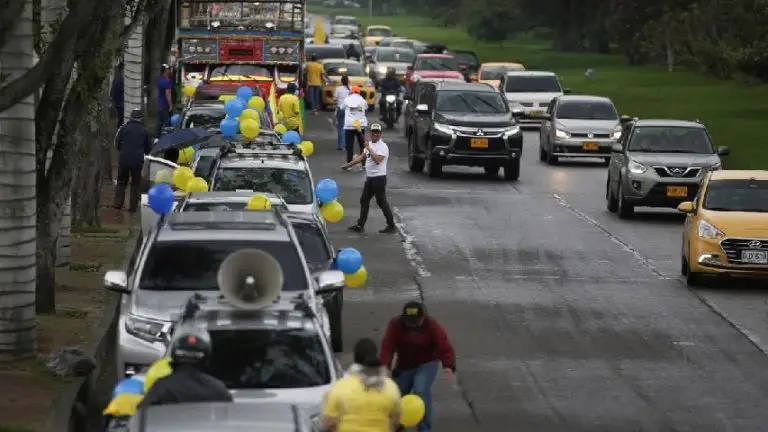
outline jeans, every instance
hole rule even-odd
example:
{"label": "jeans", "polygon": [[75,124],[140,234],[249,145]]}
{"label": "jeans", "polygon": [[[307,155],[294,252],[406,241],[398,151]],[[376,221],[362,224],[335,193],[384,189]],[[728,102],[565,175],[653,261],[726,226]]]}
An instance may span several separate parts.
{"label": "jeans", "polygon": [[426,409],[424,418],[418,425],[417,430],[420,432],[431,432],[431,389],[440,368],[440,361],[434,361],[422,365],[415,369],[397,371],[397,376],[394,378],[403,396],[413,393],[420,397],[424,401]]}
{"label": "jeans", "polygon": [[364,138],[365,130],[358,131],[355,129],[345,129],[344,132],[345,137],[344,141],[346,148],[346,159],[348,163],[352,161],[354,154],[354,146],[355,140],[357,140],[360,148],[360,153],[362,153],[364,149]]}
{"label": "jeans", "polygon": [[345,111],[337,108],[337,114],[336,112],[337,122],[337,149],[345,149],[345,135],[344,131]]}
{"label": "jeans", "polygon": [[313,110],[317,111],[322,107],[320,106],[321,102],[320,98],[321,92],[321,86],[308,86],[308,96],[312,111]]}
{"label": "jeans", "polygon": [[161,138],[163,128],[167,125],[169,125],[170,118],[170,114],[167,108],[159,107],[157,112],[156,131],[155,138]]}
{"label": "jeans", "polygon": [[383,212],[388,227],[395,226],[394,221],[393,214],[386,197],[386,190],[387,178],[385,174],[381,176],[367,177],[366,179],[360,200],[361,205],[359,218],[357,222],[357,226],[364,227],[368,217],[370,200],[375,197],[377,204]]}

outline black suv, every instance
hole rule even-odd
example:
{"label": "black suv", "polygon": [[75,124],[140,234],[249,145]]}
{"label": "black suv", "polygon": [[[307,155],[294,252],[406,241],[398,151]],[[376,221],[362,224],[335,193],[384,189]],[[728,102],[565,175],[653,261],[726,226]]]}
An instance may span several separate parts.
{"label": "black suv", "polygon": [[430,177],[440,177],[444,165],[482,166],[488,175],[498,175],[499,168],[503,167],[506,180],[518,180],[523,143],[523,135],[503,95],[490,85],[445,81],[439,82],[421,83],[407,99],[414,106],[408,110],[405,122],[407,129],[409,166],[411,171],[420,173],[427,164],[427,171]]}

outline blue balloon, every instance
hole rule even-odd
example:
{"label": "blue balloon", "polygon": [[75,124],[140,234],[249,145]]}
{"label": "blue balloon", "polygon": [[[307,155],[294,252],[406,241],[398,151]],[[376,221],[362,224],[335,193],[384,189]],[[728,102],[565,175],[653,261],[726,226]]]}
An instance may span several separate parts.
{"label": "blue balloon", "polygon": [[174,114],[170,119],[170,123],[172,127],[176,127],[179,123],[181,119],[180,115],[178,114]]}
{"label": "blue balloon", "polygon": [[253,95],[253,90],[249,87],[245,86],[238,88],[236,95],[238,100],[245,102],[247,105],[247,103]]}
{"label": "blue balloon", "polygon": [[131,377],[123,380],[118,383],[113,391],[112,398],[122,394],[129,394],[144,395],[144,384],[143,380]]}
{"label": "blue balloon", "polygon": [[315,193],[318,199],[322,203],[326,203],[332,201],[338,197],[338,187],[335,181],[331,179],[322,179],[316,186]]}
{"label": "blue balloon", "polygon": [[339,254],[336,259],[338,269],[346,274],[352,274],[358,271],[363,266],[363,258],[361,253],[357,250],[353,248],[344,248]]}
{"label": "blue balloon", "polygon": [[225,111],[227,116],[234,119],[239,117],[245,108],[245,106],[241,100],[237,99],[231,99],[226,102],[225,107]]}
{"label": "blue balloon", "polygon": [[282,143],[285,144],[291,144],[296,145],[300,144],[301,140],[299,133],[293,130],[290,130],[285,133],[282,137]]}
{"label": "blue balloon", "polygon": [[175,199],[173,190],[171,186],[165,183],[161,183],[153,186],[148,192],[148,206],[159,215],[166,215],[171,212]]}
{"label": "blue balloon", "polygon": [[220,131],[222,135],[228,138],[234,137],[237,132],[239,128],[239,122],[233,118],[227,117],[221,121],[220,126]]}

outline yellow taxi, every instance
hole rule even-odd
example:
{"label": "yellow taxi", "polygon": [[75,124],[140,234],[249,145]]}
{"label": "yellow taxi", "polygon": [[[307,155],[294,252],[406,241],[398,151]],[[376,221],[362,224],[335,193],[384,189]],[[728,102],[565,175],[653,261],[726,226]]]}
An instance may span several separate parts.
{"label": "yellow taxi", "polygon": [[361,90],[361,96],[368,102],[369,110],[375,108],[376,92],[376,88],[374,83],[365,72],[363,65],[359,62],[354,60],[332,59],[320,60],[324,67],[326,74],[331,81],[322,88],[322,103],[324,107],[332,107],[337,104],[334,97],[336,88],[340,83],[342,75],[348,75],[350,86],[358,86]]}
{"label": "yellow taxi", "polygon": [[525,71],[525,67],[521,64],[517,63],[495,63],[482,63],[477,75],[477,81],[481,83],[486,83],[491,85],[496,88],[498,88],[502,78],[507,72],[520,71]]}
{"label": "yellow taxi", "polygon": [[768,171],[758,170],[749,171],[724,170],[707,173],[698,194],[694,200],[681,203],[677,210],[687,214],[683,234],[681,271],[690,286],[700,285],[706,275],[768,276]]}
{"label": "yellow taxi", "polygon": [[391,28],[387,26],[379,25],[373,25],[366,27],[364,35],[364,46],[375,46],[379,44],[382,39],[393,36],[393,32]]}

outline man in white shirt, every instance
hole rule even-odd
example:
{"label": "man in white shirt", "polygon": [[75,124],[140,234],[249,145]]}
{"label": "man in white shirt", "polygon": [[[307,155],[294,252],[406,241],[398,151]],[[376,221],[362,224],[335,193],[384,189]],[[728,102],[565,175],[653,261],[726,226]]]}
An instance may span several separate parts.
{"label": "man in white shirt", "polygon": [[345,99],[343,104],[345,109],[344,122],[344,128],[346,152],[346,159],[348,163],[352,161],[354,154],[354,141],[357,140],[362,154],[364,146],[364,138],[365,128],[368,126],[366,113],[368,106],[367,102],[360,94],[360,90],[359,86],[352,86],[350,95]]}
{"label": "man in white shirt", "polygon": [[341,77],[341,85],[338,86],[335,91],[335,100],[337,105],[336,110],[337,141],[337,150],[341,150],[345,148],[345,133],[344,129],[345,117],[345,107],[344,103],[346,99],[351,93],[351,89],[349,85],[349,78],[346,74]]}
{"label": "man in white shirt", "polygon": [[[378,232],[388,234],[395,233],[396,229],[392,211],[388,203],[386,195],[386,188],[387,178],[386,174],[389,155],[389,150],[387,144],[381,140],[382,128],[380,124],[374,123],[370,130],[370,141],[364,143],[363,152],[341,167],[344,171],[365,160],[366,179],[360,200],[360,215],[356,224],[348,228],[352,232],[363,232],[368,215],[370,199],[375,197],[377,204],[381,209],[385,217],[387,226]],[[348,140],[348,150],[350,145]]]}

